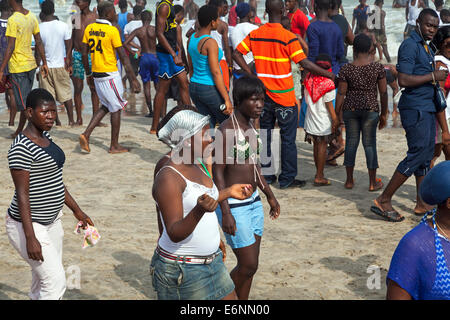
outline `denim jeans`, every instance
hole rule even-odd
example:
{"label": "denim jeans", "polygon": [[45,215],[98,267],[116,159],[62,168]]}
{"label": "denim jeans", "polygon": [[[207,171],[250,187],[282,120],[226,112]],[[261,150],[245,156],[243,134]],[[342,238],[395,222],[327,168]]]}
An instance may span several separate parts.
{"label": "denim jeans", "polygon": [[365,152],[367,168],[370,169],[377,169],[378,165],[376,143],[376,132],[379,119],[379,115],[378,112],[359,110],[355,111],[344,111],[343,116],[345,124],[346,134],[345,156],[343,165],[347,167],[354,167],[357,150],[359,144],[361,132],[362,132],[362,141]]}
{"label": "denim jeans", "polygon": [[211,116],[210,123],[211,130],[217,125],[215,124],[219,124],[228,118],[228,116],[222,113],[219,106],[225,102],[223,98],[215,86],[199,84],[200,83],[190,82],[189,86],[189,90],[190,96],[195,105],[201,114]]}
{"label": "denim jeans", "polygon": [[[271,159],[271,146],[272,134],[276,119],[280,128],[281,144],[281,172],[278,178],[280,187],[285,187],[292,183],[297,175],[297,156],[296,139],[298,120],[298,109],[296,105],[289,107],[280,105],[275,102],[266,95],[264,107],[260,120],[260,128],[267,130],[266,140],[262,134],[263,149],[267,150],[267,157]],[[275,181],[275,174],[265,175],[266,180]],[[271,161],[268,163],[261,163],[262,169],[271,167]]]}
{"label": "denim jeans", "polygon": [[407,156],[401,161],[396,170],[402,174],[408,177],[413,174],[416,176],[425,176],[430,169],[431,161],[433,157],[435,144],[436,126],[435,113],[416,110],[400,109],[401,122],[406,134],[406,138],[408,146]]}

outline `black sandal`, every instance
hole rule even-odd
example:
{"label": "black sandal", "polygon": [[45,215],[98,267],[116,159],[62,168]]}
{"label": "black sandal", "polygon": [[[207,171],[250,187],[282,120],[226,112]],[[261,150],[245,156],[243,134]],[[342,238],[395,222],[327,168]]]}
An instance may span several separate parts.
{"label": "black sandal", "polygon": [[405,218],[402,216],[396,211],[395,210],[391,211],[384,211],[378,207],[376,206],[372,206],[371,209],[372,212],[382,217],[388,221],[393,222],[400,222],[404,220]]}

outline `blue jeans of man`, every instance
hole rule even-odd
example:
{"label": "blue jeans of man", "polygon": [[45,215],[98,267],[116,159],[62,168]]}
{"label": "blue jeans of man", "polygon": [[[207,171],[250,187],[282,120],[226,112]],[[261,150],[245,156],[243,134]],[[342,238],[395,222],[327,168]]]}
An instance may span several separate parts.
{"label": "blue jeans of man", "polygon": [[406,136],[408,147],[407,155],[405,159],[401,161],[396,170],[400,173],[408,177],[409,177],[413,174],[416,176],[425,176],[430,169],[431,161],[434,153],[436,129],[436,122],[435,113],[422,111],[411,109],[400,109],[400,113],[402,125],[406,133]]}
{"label": "blue jeans of man", "polygon": [[[260,128],[267,130],[266,139],[263,139],[263,149],[267,150],[267,156],[270,160],[272,154],[271,149],[272,134],[276,119],[280,128],[281,144],[281,172],[278,179],[281,188],[290,185],[294,180],[297,175],[297,150],[295,141],[296,139],[298,120],[298,109],[296,105],[289,107],[280,105],[275,102],[266,95],[264,107],[260,120]],[[274,181],[276,177],[274,173],[268,175],[264,175],[267,181]],[[261,163],[262,169],[271,167],[271,161],[268,163]]]}

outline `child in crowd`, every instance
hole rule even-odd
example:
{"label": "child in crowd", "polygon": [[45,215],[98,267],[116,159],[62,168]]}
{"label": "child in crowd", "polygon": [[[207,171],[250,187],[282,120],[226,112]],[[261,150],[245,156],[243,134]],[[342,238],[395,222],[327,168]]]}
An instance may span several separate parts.
{"label": "child in crowd", "polygon": [[[313,142],[314,148],[314,160],[316,167],[316,175],[314,181],[314,186],[323,186],[330,185],[330,181],[324,177],[324,169],[327,153],[327,144],[334,138],[333,134],[339,126],[339,122],[333,106],[333,101],[336,96],[334,82],[330,79],[310,73],[305,80],[305,99],[308,106],[306,114],[305,123],[304,127],[306,132],[305,141],[310,143]],[[332,60],[330,56],[326,54],[319,54],[316,59],[316,64],[322,68],[331,71]]]}

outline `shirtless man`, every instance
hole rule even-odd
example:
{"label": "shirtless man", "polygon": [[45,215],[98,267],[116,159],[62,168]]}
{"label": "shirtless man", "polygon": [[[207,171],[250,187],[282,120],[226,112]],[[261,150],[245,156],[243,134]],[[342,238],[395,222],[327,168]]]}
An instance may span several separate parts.
{"label": "shirtless man", "polygon": [[172,79],[175,78],[179,84],[180,94],[184,105],[190,105],[190,101],[187,75],[181,55],[181,49],[179,45],[177,29],[177,24],[175,21],[175,15],[172,0],[163,0],[157,4],[156,11],[156,35],[158,42],[156,49],[159,62],[159,83],[156,95],[154,101],[154,114],[152,124],[150,131],[151,134],[156,134],[156,130],[158,125],[166,94],[169,89]]}
{"label": "shirtless man", "polygon": [[[81,126],[83,122],[82,119],[82,94],[85,75],[85,72],[82,61],[82,40],[86,26],[96,21],[97,17],[96,12],[91,11],[89,7],[91,0],[75,0],[76,5],[78,6],[80,11],[73,16],[72,21],[73,25],[72,36],[73,49],[72,58],[73,73],[72,74],[72,80],[74,88],[74,100],[77,118],[76,124]],[[90,87],[93,115],[99,108],[99,99],[94,87],[88,86]],[[89,57],[89,63],[91,66],[91,61]]]}
{"label": "shirtless man", "polygon": [[134,38],[137,37],[140,43],[140,48],[138,52],[140,54],[139,73],[143,82],[145,98],[149,111],[149,115],[152,114],[151,85],[151,81],[153,81],[155,88],[158,82],[158,74],[159,64],[156,55],[156,36],[155,27],[150,25],[152,18],[151,12],[146,10],[141,13],[141,18],[143,26],[134,30],[128,37],[123,46],[131,53],[131,44]]}

